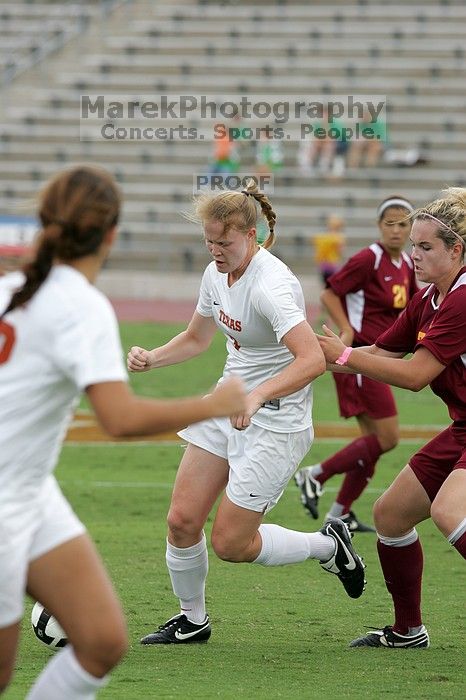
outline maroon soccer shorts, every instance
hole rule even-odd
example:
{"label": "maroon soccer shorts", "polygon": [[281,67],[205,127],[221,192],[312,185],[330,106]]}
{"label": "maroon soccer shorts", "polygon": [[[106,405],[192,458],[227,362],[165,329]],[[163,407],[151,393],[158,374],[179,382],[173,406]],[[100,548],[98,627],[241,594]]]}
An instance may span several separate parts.
{"label": "maroon soccer shorts", "polygon": [[432,502],[445,480],[454,469],[466,469],[466,423],[462,423],[454,423],[435,437],[409,459],[409,463],[411,468],[427,493]]}
{"label": "maroon soccer shorts", "polygon": [[356,374],[333,373],[336,386],[339,405],[340,415],[345,418],[353,417],[364,413],[373,419],[381,419],[398,415],[392,390],[387,384]]}

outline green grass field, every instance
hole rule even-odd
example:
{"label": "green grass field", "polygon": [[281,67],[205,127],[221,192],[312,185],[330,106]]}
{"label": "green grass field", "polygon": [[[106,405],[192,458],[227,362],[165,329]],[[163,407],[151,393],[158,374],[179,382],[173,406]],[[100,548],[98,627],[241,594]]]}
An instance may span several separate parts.
{"label": "green grass field", "polygon": [[[180,445],[117,444],[65,445],[57,472],[62,488],[96,541],[124,604],[132,646],[125,660],[113,674],[110,684],[98,697],[119,700],[163,698],[388,698],[408,700],[464,697],[464,563],[429,521],[418,527],[425,551],[424,611],[432,642],[431,649],[405,651],[348,649],[348,642],[368,626],[389,624],[392,620],[391,606],[377,561],[374,535],[355,535],[356,546],[367,562],[368,588],[360,600],[349,600],[337,578],[324,573],[315,561],[284,567],[267,568],[251,565],[233,565],[220,561],[211,553],[207,600],[214,632],[208,644],[191,646],[141,647],[138,639],[177,611],[165,565],[165,516],[181,451]],[[206,391],[221,371],[224,353],[223,340],[219,337],[209,355],[182,365],[130,378],[136,390],[147,395],[170,396]],[[5,695],[6,700],[23,700],[31,683],[52,653],[35,639],[28,623],[32,603],[28,600],[15,680]],[[356,509],[361,519],[370,519],[372,502],[421,443],[402,444],[381,459],[375,476]],[[429,391],[419,394],[397,391],[401,421],[410,424],[446,424],[448,419],[444,407]],[[296,487],[292,483],[267,519],[294,529],[313,530],[321,526],[306,515],[300,504]],[[121,329],[125,349],[134,343],[153,347],[173,335],[180,327],[126,324]],[[314,421],[339,420],[331,378],[324,376],[315,383]],[[315,462],[341,447],[343,442],[326,440],[314,444],[308,459]],[[333,499],[339,483],[337,478],[330,481],[322,500],[322,514]]]}

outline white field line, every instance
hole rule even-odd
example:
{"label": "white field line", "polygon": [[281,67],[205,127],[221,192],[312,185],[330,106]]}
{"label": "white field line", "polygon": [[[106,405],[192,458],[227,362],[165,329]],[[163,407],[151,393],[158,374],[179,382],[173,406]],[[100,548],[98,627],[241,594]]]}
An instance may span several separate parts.
{"label": "white field line", "polygon": [[[75,415],[69,426],[70,429],[93,426],[99,427],[93,413],[87,410],[79,410]],[[435,432],[439,432],[448,427],[449,423],[444,424],[400,424],[400,429],[409,431],[424,430]],[[349,428],[352,426],[357,429],[357,423],[348,423],[344,420],[340,421],[327,421],[317,422],[313,425],[315,429],[321,427],[329,430],[331,429],[336,431]],[[327,438],[331,440],[334,438]],[[140,441],[143,443],[146,441]]]}
{"label": "white field line", "polygon": [[[59,485],[68,487],[72,486],[87,487],[91,486],[97,488],[130,488],[138,489],[142,488],[147,489],[157,489],[172,490],[173,486],[173,482],[135,482],[103,481],[98,480],[94,481],[90,480],[58,479]],[[365,493],[381,494],[385,489],[381,488],[367,487]],[[335,493],[339,491],[339,487],[326,487],[325,492]]]}

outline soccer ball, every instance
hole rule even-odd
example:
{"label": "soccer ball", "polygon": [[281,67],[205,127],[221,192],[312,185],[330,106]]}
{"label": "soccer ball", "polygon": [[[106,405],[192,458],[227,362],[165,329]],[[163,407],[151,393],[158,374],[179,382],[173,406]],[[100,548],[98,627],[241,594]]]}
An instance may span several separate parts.
{"label": "soccer ball", "polygon": [[31,623],[35,636],[43,643],[53,650],[64,647],[68,641],[65,633],[55,618],[37,601],[32,609],[31,618]]}

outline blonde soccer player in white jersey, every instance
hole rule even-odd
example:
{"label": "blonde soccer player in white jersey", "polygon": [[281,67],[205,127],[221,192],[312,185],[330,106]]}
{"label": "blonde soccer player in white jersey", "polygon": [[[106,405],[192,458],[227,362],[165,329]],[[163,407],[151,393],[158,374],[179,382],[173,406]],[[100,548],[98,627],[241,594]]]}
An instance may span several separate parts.
{"label": "blonde soccer player in white jersey", "polygon": [[[312,444],[312,381],[325,371],[325,363],[316,338],[306,319],[303,292],[297,279],[286,266],[268,250],[273,243],[276,216],[268,199],[251,179],[243,192],[226,191],[215,195],[205,194],[196,199],[193,219],[202,224],[206,246],[213,259],[204,272],[197,307],[186,330],[161,347],[149,350],[134,346],[127,357],[130,371],[142,371],[182,362],[205,351],[219,328],[226,337],[227,358],[220,384],[231,376],[242,377],[248,390],[247,407],[232,419],[212,419],[192,425],[179,433],[188,444],[178,470],[169,511],[166,559],[174,593],[180,600],[180,612],[140,641],[144,644],[203,642],[210,638],[211,628],[205,604],[205,585],[209,566],[204,525],[218,497],[222,494],[213,525],[211,540],[214,552],[223,560],[273,566],[317,559],[326,570],[338,575],[350,597],[357,598],[362,594],[365,581],[362,561],[355,552],[346,526],[339,520],[327,521],[321,531],[310,533],[292,531],[274,524],[262,524],[263,516],[277,503],[290,479]],[[261,246],[257,243],[256,229],[259,216],[265,216],[270,233]]]}
{"label": "blonde soccer player in white jersey", "polygon": [[92,700],[107,681],[107,674],[125,654],[127,638],[123,613],[103,565],[85,529],[62,494],[52,474],[72,410],[81,392],[85,391],[102,426],[113,436],[143,435],[185,426],[190,422],[216,416],[235,414],[246,406],[242,381],[235,379],[220,393],[216,391],[207,399],[201,397],[169,401],[152,401],[135,397],[127,386],[127,376],[115,316],[108,300],[92,285],[115,240],[121,199],[112,176],[95,167],[75,167],[56,176],[43,191],[39,204],[39,218],[42,226],[34,256],[21,273],[8,274],[0,279],[0,693],[7,687],[13,672],[25,591],[46,607],[58,620],[68,637],[68,645],[49,661],[27,696],[28,700]]}

